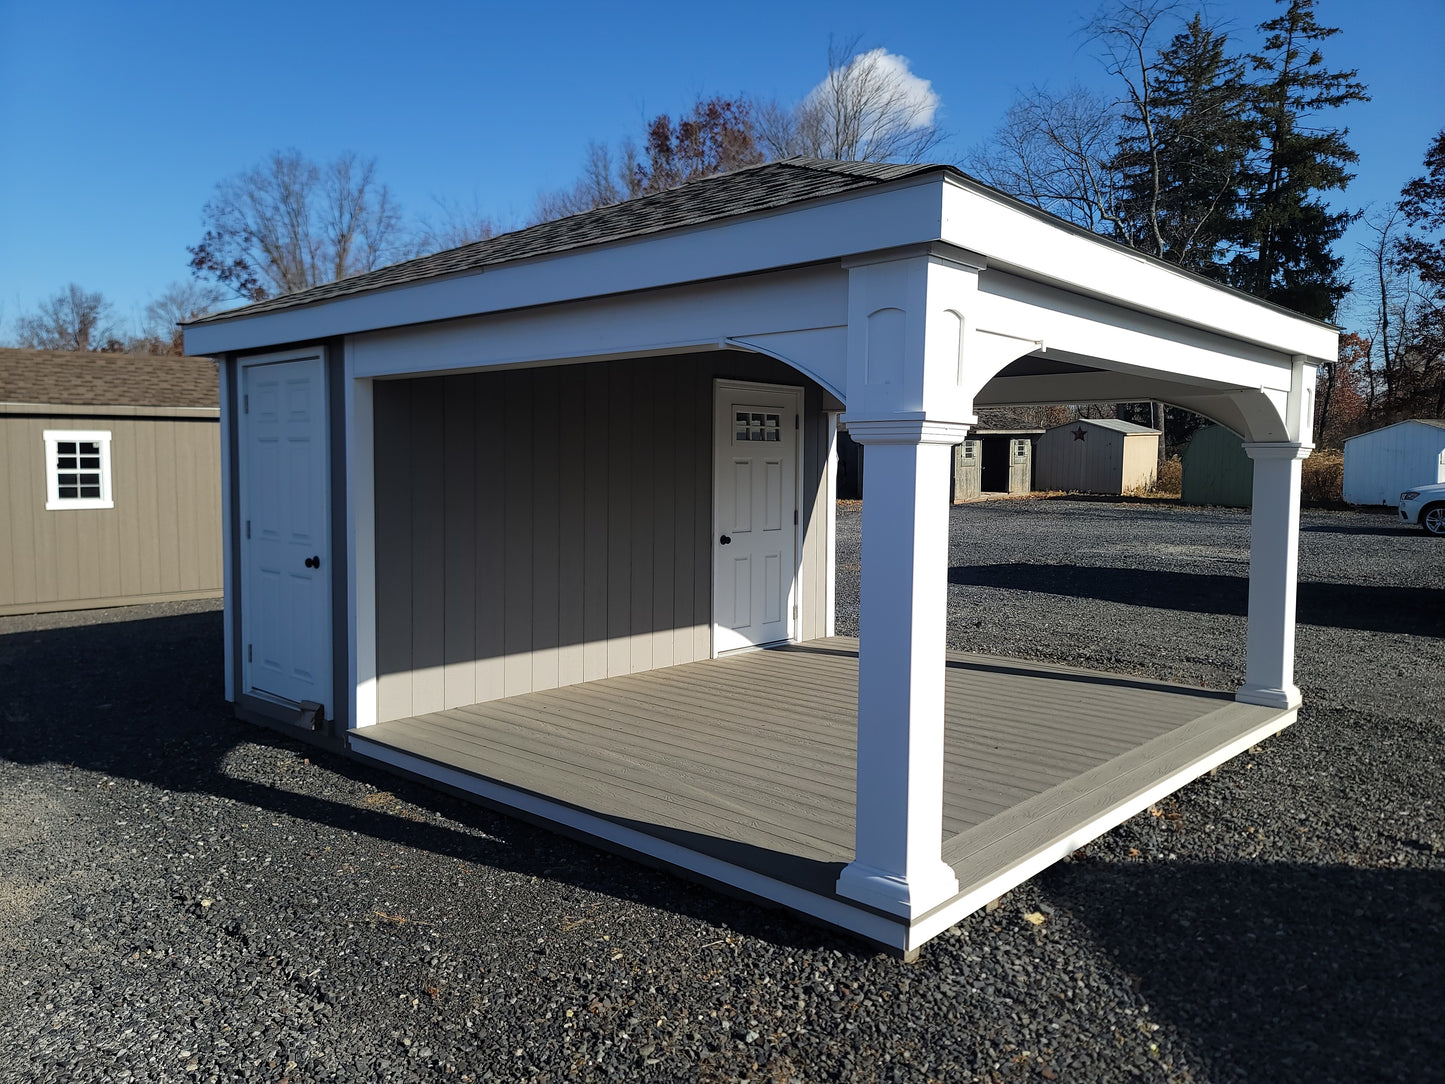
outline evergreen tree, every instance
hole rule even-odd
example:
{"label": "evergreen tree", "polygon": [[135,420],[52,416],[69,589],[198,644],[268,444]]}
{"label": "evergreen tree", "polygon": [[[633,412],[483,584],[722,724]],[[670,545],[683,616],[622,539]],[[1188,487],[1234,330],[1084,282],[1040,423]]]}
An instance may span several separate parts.
{"label": "evergreen tree", "polygon": [[1345,141],[1349,130],[1318,127],[1307,122],[1322,111],[1369,99],[1365,86],[1357,80],[1357,71],[1329,71],[1317,44],[1340,32],[1315,22],[1315,0],[1277,0],[1288,6],[1282,15],[1259,26],[1265,38],[1260,52],[1250,57],[1254,70],[1265,77],[1255,87],[1255,114],[1261,149],[1245,181],[1245,211],[1235,242],[1240,251],[1232,261],[1229,278],[1233,284],[1306,315],[1329,319],[1350,285],[1339,277],[1343,261],[1331,251],[1353,217],[1349,212],[1331,212],[1317,194],[1345,188],[1353,175],[1346,170],[1358,157]]}
{"label": "evergreen tree", "polygon": [[1127,128],[1114,161],[1124,195],[1120,203],[1123,239],[1133,247],[1184,267],[1222,278],[1225,274],[1223,247],[1240,229],[1240,181],[1247,161],[1258,144],[1258,133],[1248,116],[1250,94],[1241,57],[1226,54],[1227,36],[1211,28],[1197,14],[1158,55],[1150,73],[1146,93],[1133,99],[1125,119]]}

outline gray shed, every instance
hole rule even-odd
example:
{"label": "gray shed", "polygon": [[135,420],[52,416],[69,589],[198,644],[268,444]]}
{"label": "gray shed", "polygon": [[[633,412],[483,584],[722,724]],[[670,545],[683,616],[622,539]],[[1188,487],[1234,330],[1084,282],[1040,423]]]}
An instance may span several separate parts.
{"label": "gray shed", "polygon": [[220,442],[217,369],[211,359],[0,349],[0,615],[102,607],[155,601],[217,597],[222,589]]}
{"label": "gray shed", "polygon": [[1182,498],[1185,503],[1249,509],[1252,503],[1253,463],[1243,449],[1242,438],[1224,426],[1208,426],[1200,429],[1194,434],[1182,456]]}
{"label": "gray shed", "polygon": [[[1152,260],[1008,199],[948,167],[789,159],[730,173],[205,318],[186,327],[187,348],[221,363],[226,695],[240,715],[859,935],[904,954],[1178,787],[1293,722],[1301,699],[1292,674],[1299,461],[1311,437],[1303,401],[1319,360],[1337,356],[1337,330]],[[1128,402],[1152,397],[1212,413],[1253,438],[1261,496],[1253,516],[1244,687],[1231,694],[947,652],[949,465],[983,408],[1029,403]],[[850,436],[868,450],[861,552],[839,547],[835,520],[836,434],[844,411]],[[859,638],[834,635],[839,560],[858,563]]]}
{"label": "gray shed", "polygon": [[1409,487],[1445,481],[1445,419],[1410,419],[1349,438],[1344,445],[1343,498],[1348,503],[1362,505],[1393,505],[1398,501],[1399,493]]}
{"label": "gray shed", "polygon": [[954,448],[952,479],[952,500],[957,501],[975,500],[986,494],[1027,494],[1033,489],[1033,447],[1046,430],[1039,429],[978,429],[972,431],[969,438]]}
{"label": "gray shed", "polygon": [[1035,481],[1038,489],[1120,495],[1152,485],[1157,475],[1160,431],[1117,419],[1081,419],[1046,430],[1038,442]]}

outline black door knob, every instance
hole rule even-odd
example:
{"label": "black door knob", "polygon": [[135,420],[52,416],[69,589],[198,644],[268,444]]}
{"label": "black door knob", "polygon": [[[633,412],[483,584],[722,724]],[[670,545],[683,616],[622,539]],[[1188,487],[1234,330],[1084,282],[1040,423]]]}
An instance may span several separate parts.
{"label": "black door knob", "polygon": [[730,544],[732,540],[729,535],[723,534],[719,540],[721,545],[726,545]]}
{"label": "black door knob", "polygon": [[320,564],[319,556],[313,556],[306,559],[304,563],[307,568],[319,568]]}

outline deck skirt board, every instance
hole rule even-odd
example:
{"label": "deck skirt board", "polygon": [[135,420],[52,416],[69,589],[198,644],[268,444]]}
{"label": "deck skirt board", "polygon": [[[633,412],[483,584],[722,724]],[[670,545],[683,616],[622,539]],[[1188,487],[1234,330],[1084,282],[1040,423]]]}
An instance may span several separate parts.
{"label": "deck skirt board", "polygon": [[[858,907],[857,929],[876,939],[880,920],[908,924],[835,896],[836,873],[851,859],[854,835],[857,640],[836,637],[603,679],[379,723],[352,733],[352,750],[397,764],[416,764],[418,774],[477,780],[477,790],[526,796],[598,825],[614,825],[633,853],[652,854],[634,841],[657,839],[657,854],[699,856],[667,864],[746,889],[747,884],[782,884],[792,887],[769,897],[837,925],[837,916]],[[948,652],[942,853],[958,874],[961,894],[913,923],[914,928],[954,920],[1058,857],[1082,830],[1098,833],[1245,746],[1239,744],[1292,722],[1293,712],[1240,704],[1227,695],[1149,680],[995,657]],[[583,833],[604,843],[614,829]]]}

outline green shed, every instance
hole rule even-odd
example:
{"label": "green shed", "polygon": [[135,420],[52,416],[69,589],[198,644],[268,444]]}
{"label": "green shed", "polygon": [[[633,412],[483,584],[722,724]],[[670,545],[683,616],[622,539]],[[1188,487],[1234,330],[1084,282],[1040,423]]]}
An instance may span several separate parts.
{"label": "green shed", "polygon": [[1252,507],[1253,463],[1242,447],[1242,439],[1234,432],[1222,426],[1212,425],[1197,430],[1182,455],[1182,498],[1184,503],[1244,508]]}

